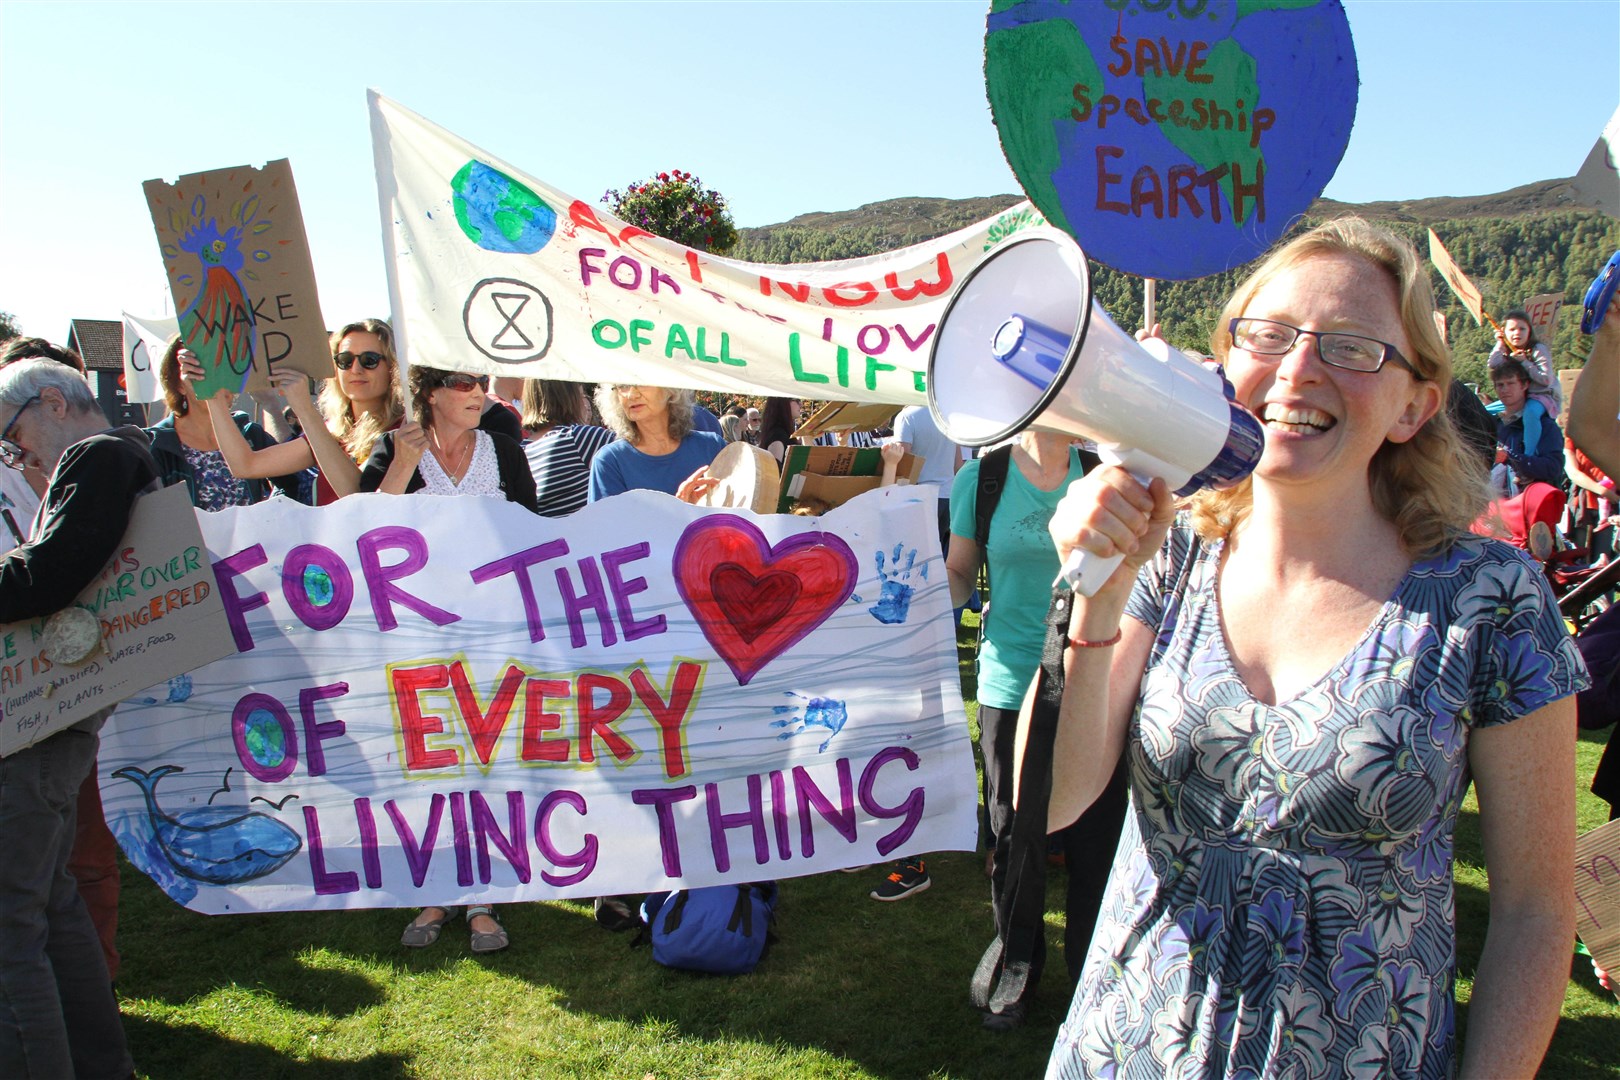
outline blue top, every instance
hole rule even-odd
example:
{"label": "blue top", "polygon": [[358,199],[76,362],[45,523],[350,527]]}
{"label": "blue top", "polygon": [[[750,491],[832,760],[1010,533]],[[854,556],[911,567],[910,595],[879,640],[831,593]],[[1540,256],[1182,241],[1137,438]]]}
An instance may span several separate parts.
{"label": "blue top", "polygon": [[1532,398],[1527,400],[1521,413],[1513,419],[1498,419],[1498,441],[1507,451],[1508,463],[1521,486],[1536,481],[1562,487],[1564,480],[1563,433],[1538,401]]}
{"label": "blue top", "polygon": [[614,441],[597,452],[591,465],[588,499],[592,502],[631,490],[652,490],[674,495],[682,482],[696,470],[711,463],[726,444],[724,437],[709,432],[693,431],[684,438],[674,452],[660,456],[647,455],[624,440]]}
{"label": "blue top", "polygon": [[901,410],[895,421],[894,440],[909,445],[911,453],[922,458],[923,463],[918,482],[939,484],[943,498],[951,486],[956,470],[957,445],[944,435],[926,406],[912,406]]}
{"label": "blue top", "polygon": [[1393,1076],[1442,1080],[1454,1072],[1453,985],[1457,968],[1452,877],[1454,831],[1470,778],[1468,751],[1473,730],[1514,720],[1585,687],[1589,680],[1540,567],[1503,542],[1461,537],[1448,552],[1415,562],[1349,655],[1302,692],[1273,706],[1253,698],[1235,669],[1223,637],[1217,580],[1222,544],[1203,545],[1179,524],[1156,559],[1140,572],[1126,613],[1157,633],[1126,744],[1132,801],[1081,978],[1049,1062],[1049,1077],[1112,1076],[1119,1080],[1173,1076]]}
{"label": "blue top", "polygon": [[[1060,563],[1047,526],[1069,485],[1085,473],[1077,447],[1069,449],[1069,471],[1062,484],[1050,492],[1040,490],[1010,461],[1001,497],[993,514],[984,555],[989,567],[993,601],[984,616],[984,631],[977,659],[977,699],[982,705],[1017,710],[1039,666],[1045,635],[1044,616]],[[979,471],[982,459],[974,458],[957,473],[950,496],[951,535],[974,539]]]}
{"label": "blue top", "polygon": [[712,433],[723,436],[723,431],[718,419],[712,412],[702,405],[694,405],[692,421],[693,430]]}

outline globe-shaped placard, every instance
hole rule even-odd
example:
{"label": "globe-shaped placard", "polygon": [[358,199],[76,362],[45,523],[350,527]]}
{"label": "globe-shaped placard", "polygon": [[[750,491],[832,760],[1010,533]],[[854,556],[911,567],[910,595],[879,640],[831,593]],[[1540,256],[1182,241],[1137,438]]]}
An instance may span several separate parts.
{"label": "globe-shaped placard", "polygon": [[1185,280],[1231,269],[1262,255],[1325,188],[1344,153],[1354,121],[1358,90],[1354,49],[1341,0],[996,0],[988,16],[985,55],[987,93],[1003,151],[1026,193],[1050,223],[1073,234],[1090,257],[1116,269],[1146,277]]}

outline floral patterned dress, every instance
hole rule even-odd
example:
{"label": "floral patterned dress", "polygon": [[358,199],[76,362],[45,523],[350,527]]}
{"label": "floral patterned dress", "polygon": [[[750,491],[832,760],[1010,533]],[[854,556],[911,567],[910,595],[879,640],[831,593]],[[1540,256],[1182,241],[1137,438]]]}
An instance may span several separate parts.
{"label": "floral patterned dress", "polygon": [[[1466,537],[1444,554],[1415,564],[1354,649],[1310,688],[1274,707],[1257,701],[1242,684],[1225,646],[1215,585],[1221,544],[1203,545],[1179,523],[1154,562],[1143,568],[1127,611],[1158,634],[1128,742],[1133,801],[1080,985],[1054,1047],[1048,1074],[1056,1077],[1355,1076],[1447,1077],[1454,1071],[1452,834],[1469,779],[1469,730],[1513,720],[1585,686],[1585,670],[1542,575],[1520,552],[1498,542]],[[1310,614],[1290,613],[1308,633]]]}

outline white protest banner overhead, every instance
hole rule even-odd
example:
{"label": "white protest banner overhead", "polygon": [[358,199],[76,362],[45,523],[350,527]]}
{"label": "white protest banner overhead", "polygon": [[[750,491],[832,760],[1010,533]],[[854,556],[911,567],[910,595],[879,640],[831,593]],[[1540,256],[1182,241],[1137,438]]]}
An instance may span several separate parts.
{"label": "white protest banner overhead", "polygon": [[150,693],[125,704],[103,731],[99,766],[107,819],[128,857],[179,903],[207,913],[519,901],[799,876],[926,851],[973,849],[977,831],[975,774],[960,693],[948,589],[937,542],[932,486],[875,491],[818,519],[700,510],[658,493],[634,492],[591,505],[567,519],[539,518],[499,499],[358,495],[317,511],[281,500],[200,516],[238,654],[193,672],[184,693]]}
{"label": "white protest banner overhead", "polygon": [[733,393],[908,404],[923,404],[930,338],[956,284],[1004,238],[1043,219],[1024,202],[985,222],[932,241],[865,259],[773,266],[734,261],[669,242],[543,183],[373,91],[369,96],[383,236],[397,344],[407,363],[501,375],[683,387]]}

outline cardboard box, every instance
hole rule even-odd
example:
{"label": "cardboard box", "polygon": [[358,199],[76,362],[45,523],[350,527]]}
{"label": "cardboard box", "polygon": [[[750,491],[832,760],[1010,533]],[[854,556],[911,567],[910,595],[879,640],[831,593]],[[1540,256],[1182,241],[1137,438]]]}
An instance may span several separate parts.
{"label": "cardboard box", "polygon": [[[880,448],[793,446],[787,452],[777,513],[790,513],[794,503],[802,498],[821,500],[833,508],[860,494],[880,487],[883,463]],[[924,460],[920,457],[907,452],[901,459],[897,472],[897,481],[917,483]]]}

